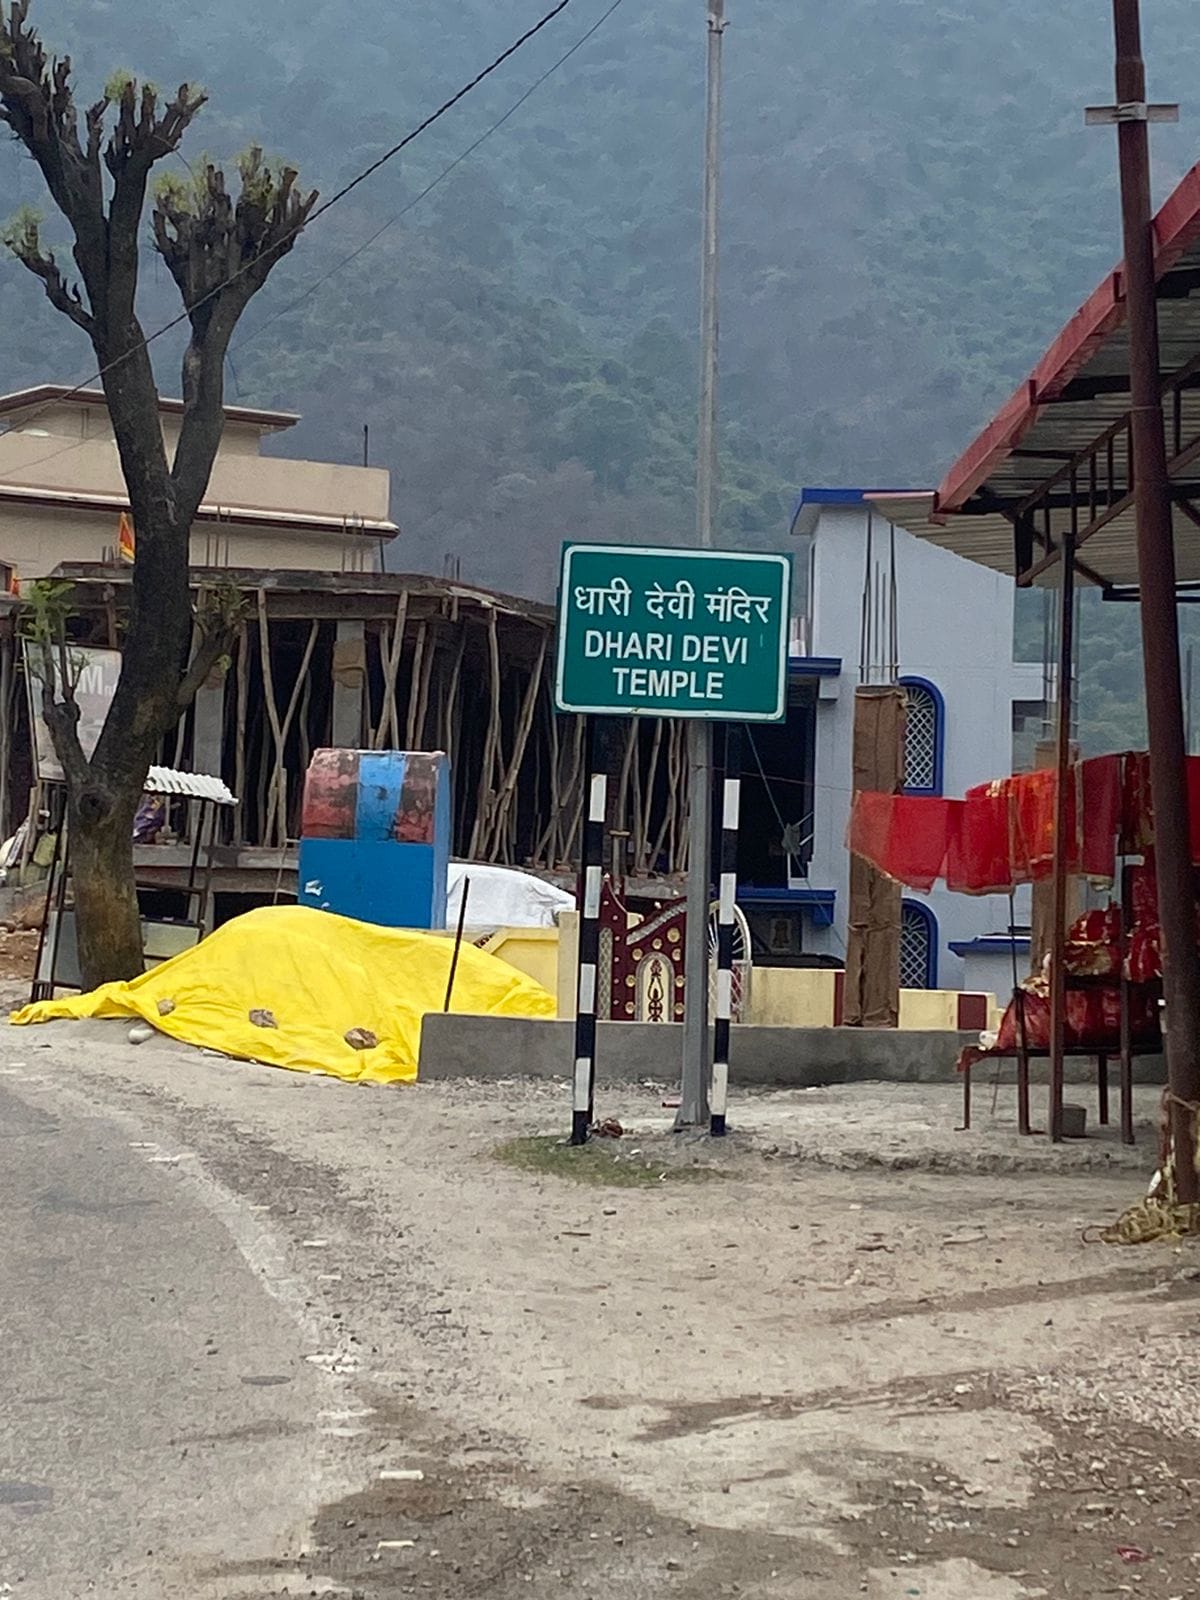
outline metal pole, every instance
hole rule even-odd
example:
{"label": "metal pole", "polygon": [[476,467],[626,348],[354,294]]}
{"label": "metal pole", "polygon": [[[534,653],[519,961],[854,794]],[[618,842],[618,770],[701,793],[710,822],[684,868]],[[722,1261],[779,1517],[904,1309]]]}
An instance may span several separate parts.
{"label": "metal pole", "polygon": [[1063,1134],[1065,1015],[1066,991],[1064,953],[1069,857],[1069,827],[1071,804],[1071,737],[1073,686],[1073,657],[1075,550],[1074,527],[1063,536],[1060,570],[1061,577],[1055,797],[1052,905],[1050,936],[1050,1083],[1049,1128],[1052,1141],[1061,1142]]}
{"label": "metal pole", "polygon": [[716,976],[716,1002],[711,1103],[710,1134],[719,1137],[725,1135],[733,991],[733,947],[737,882],[737,859],[742,757],[742,726],[733,723],[726,728],[723,795]]}
{"label": "metal pole", "polygon": [[588,767],[587,811],[584,825],[582,858],[584,889],[579,921],[576,1005],[573,1110],[571,1145],[585,1145],[594,1116],[597,980],[604,825],[608,783],[605,772],[592,772],[594,742],[590,728],[587,738],[589,756]]}
{"label": "metal pole", "polygon": [[444,1013],[449,1013],[464,933],[470,886],[470,876],[463,876],[460,904],[456,932],[443,1009]]}
{"label": "metal pole", "polygon": [[[685,962],[685,1011],[681,1100],[675,1128],[702,1126],[708,1122],[708,913],[710,885],[712,754],[711,723],[693,719],[688,725],[688,752],[690,811]],[[697,543],[704,549],[713,545],[719,490],[717,427],[719,179],[722,44],[725,27],[724,0],[705,0],[708,36],[703,225],[701,272],[701,369],[697,477]]]}
{"label": "metal pole", "polygon": [[719,496],[717,418],[719,318],[718,311],[720,137],[722,48],[725,27],[724,0],[705,0],[707,19],[707,92],[705,138],[701,274],[701,382],[698,441],[697,499],[697,540],[701,547],[712,546]]}
{"label": "metal pole", "polygon": [[1194,656],[1193,645],[1189,643],[1186,650],[1186,665],[1185,669],[1186,691],[1185,714],[1185,747],[1188,757],[1193,753],[1194,723],[1193,719],[1194,701]]}
{"label": "metal pole", "polygon": [[1162,408],[1144,64],[1141,56],[1139,0],[1114,0],[1118,129],[1130,366],[1131,412],[1138,561],[1151,788],[1154,808],[1156,868],[1162,941],[1165,1010],[1164,1033],[1168,1070],[1176,1200],[1195,1203],[1198,1193],[1195,1157],[1195,1107],[1200,1100],[1200,960],[1195,937],[1195,896],[1191,861],[1172,516]]}

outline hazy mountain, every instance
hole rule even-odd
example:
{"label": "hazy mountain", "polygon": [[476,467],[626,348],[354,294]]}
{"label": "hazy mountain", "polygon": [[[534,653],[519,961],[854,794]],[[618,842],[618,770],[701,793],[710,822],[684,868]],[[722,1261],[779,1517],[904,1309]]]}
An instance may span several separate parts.
{"label": "hazy mountain", "polygon": [[[348,264],[341,263],[501,114],[606,8],[610,0],[576,0],[538,39],[420,140],[320,221],[250,313],[232,358],[231,395],[301,408],[307,419],[286,446],[356,459],[369,422],[373,459],[392,468],[404,566],[438,568],[445,551],[461,554],[465,576],[545,594],[559,540],[572,534],[686,538],[691,526],[698,211],[705,21],[703,0],[625,0],[597,34],[431,195]],[[803,482],[932,483],[1119,253],[1113,136],[1083,127],[1083,104],[1111,98],[1110,8],[1099,0],[1011,0],[1005,5],[925,0],[728,0],[722,336],[726,538],[763,544],[783,539],[792,488]],[[199,78],[213,97],[188,151],[233,152],[255,138],[296,160],[327,195],[385,150],[539,15],[546,0],[207,1],[189,10],[146,0],[40,0],[35,14],[93,84],[119,64],[167,84]],[[81,375],[87,351],[11,265],[0,268],[6,382]],[[1152,95],[1182,99],[1200,71],[1200,20],[1193,0],[1158,0],[1144,8]],[[1155,129],[1156,187],[1161,197],[1200,147],[1186,102],[1180,129]],[[11,193],[36,193],[12,151],[3,170]],[[155,313],[172,307],[167,285],[151,269],[147,296]],[[1131,612],[1100,624],[1128,636]],[[174,387],[171,349],[163,349],[164,382]]]}

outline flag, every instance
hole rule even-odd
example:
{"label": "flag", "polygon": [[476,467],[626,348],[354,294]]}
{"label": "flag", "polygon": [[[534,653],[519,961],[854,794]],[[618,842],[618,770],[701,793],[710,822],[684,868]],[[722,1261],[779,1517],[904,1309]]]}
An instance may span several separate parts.
{"label": "flag", "polygon": [[132,519],[127,512],[122,511],[120,515],[119,528],[118,553],[120,561],[132,564],[135,558],[135,533]]}

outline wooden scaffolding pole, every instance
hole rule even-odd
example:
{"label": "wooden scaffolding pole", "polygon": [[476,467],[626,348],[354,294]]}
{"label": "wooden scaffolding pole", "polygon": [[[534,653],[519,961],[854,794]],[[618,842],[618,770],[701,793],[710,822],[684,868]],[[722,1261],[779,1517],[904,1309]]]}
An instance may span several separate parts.
{"label": "wooden scaffolding pole", "polygon": [[501,846],[515,794],[542,683],[549,634],[543,632],[536,662],[529,679],[517,722],[512,752],[497,801],[492,826],[490,845],[493,855]]}
{"label": "wooden scaffolding pole", "polygon": [[469,852],[470,859],[477,860],[488,832],[496,791],[496,769],[501,732],[501,707],[500,698],[501,684],[497,616],[494,609],[490,609],[488,615],[488,639],[490,674],[490,713],[481,764],[476,813]]}
{"label": "wooden scaffolding pole", "polygon": [[396,705],[397,677],[401,661],[409,597],[407,591],[402,591],[398,599],[397,610],[390,643],[386,626],[382,628],[379,636],[381,663],[383,678],[383,695],[378,726],[372,743],[375,749],[396,748],[399,744],[399,726]]}

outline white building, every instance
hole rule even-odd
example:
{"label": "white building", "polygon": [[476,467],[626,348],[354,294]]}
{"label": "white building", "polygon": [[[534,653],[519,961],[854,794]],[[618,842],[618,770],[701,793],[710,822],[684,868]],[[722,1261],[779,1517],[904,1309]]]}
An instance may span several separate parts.
{"label": "white building", "polygon": [[[885,522],[861,489],[808,488],[800,495],[792,525],[797,557],[788,723],[750,729],[745,771],[739,901],[750,917],[760,955],[806,962],[823,956],[840,963],[845,957],[850,859],[845,843],[851,796],[854,691],[860,682],[898,681],[908,689],[907,792],[960,797],[968,787],[1014,770],[1014,742],[1043,711],[1042,666],[1013,661],[1014,585],[1010,579],[928,544]],[[905,891],[900,979],[904,987],[959,988],[995,965],[998,987],[1007,990],[1008,938],[998,948],[988,938],[1008,929],[1011,909],[1005,896],[973,898],[935,887],[928,895]],[[1017,906],[1018,922],[1028,920],[1027,892]]]}

